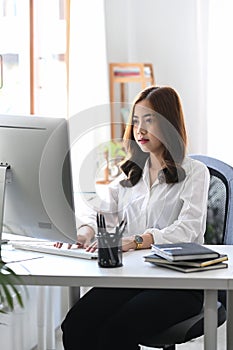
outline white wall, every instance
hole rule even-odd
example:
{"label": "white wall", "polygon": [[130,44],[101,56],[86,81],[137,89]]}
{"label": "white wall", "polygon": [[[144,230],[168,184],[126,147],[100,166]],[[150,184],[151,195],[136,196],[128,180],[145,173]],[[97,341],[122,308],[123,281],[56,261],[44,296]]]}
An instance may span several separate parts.
{"label": "white wall", "polygon": [[[205,88],[206,84],[207,56],[208,0],[129,0],[105,0],[107,44],[107,52],[108,62],[153,62],[156,82],[157,85],[169,85],[175,88],[180,94],[183,104],[189,136],[189,152],[196,153],[205,153],[207,141]],[[137,93],[131,88],[130,97]]]}
{"label": "white wall", "polygon": [[233,57],[233,48],[232,43],[233,23],[232,18],[233,8],[233,4],[232,0],[226,0],[222,1],[214,0],[210,0],[210,18],[209,31],[210,35],[209,42],[208,83],[209,81],[208,92],[208,154],[212,155],[217,158],[221,159],[229,164],[233,165],[232,145],[232,103]]}

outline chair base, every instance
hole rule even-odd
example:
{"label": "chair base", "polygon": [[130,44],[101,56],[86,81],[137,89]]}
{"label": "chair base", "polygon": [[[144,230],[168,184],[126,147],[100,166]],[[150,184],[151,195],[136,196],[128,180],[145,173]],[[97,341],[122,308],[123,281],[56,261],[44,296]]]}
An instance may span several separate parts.
{"label": "chair base", "polygon": [[[172,326],[164,332],[155,335],[143,342],[144,346],[159,348],[166,350],[175,350],[176,344],[180,344],[185,343],[191,340],[201,336],[204,334],[204,308],[198,315],[194,316],[187,320],[181,322]],[[218,327],[223,324],[226,320],[226,310],[224,306],[218,301]],[[171,341],[174,345],[169,344]]]}

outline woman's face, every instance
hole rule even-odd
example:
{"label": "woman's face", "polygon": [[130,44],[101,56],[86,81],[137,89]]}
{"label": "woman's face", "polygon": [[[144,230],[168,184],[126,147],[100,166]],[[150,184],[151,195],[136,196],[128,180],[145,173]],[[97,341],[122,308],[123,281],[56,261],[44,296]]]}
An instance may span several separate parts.
{"label": "woman's face", "polygon": [[152,108],[150,104],[147,100],[143,100],[136,104],[134,110],[134,114],[132,119],[134,139],[141,149],[142,151],[147,152],[158,154],[163,150],[163,145],[160,140],[162,138],[159,136],[160,132],[158,127],[158,123],[156,113]]}

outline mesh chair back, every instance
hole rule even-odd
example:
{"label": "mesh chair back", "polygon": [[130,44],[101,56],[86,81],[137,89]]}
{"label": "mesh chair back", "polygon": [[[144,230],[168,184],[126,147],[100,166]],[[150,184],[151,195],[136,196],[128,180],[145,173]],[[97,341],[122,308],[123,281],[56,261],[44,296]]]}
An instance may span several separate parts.
{"label": "mesh chair back", "polygon": [[219,172],[213,169],[209,169],[210,173],[210,184],[208,198],[207,221],[206,225],[205,240],[205,244],[224,244],[224,237],[226,222],[227,212],[227,208],[228,196],[229,196],[226,178]]}
{"label": "mesh chair back", "polygon": [[208,204],[207,219],[205,237],[205,244],[233,244],[233,237],[232,233],[233,221],[233,167],[220,160],[204,155],[189,155],[193,158],[202,162],[208,167],[210,174],[210,184],[208,198]]}

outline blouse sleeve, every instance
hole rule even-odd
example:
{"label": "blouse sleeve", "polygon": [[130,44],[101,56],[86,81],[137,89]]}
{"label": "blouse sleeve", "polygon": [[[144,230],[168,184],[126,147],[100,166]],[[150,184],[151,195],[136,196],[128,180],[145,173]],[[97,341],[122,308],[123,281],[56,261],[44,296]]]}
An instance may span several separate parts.
{"label": "blouse sleeve", "polygon": [[162,229],[152,228],[148,228],[144,233],[151,233],[155,243],[167,243],[188,242],[196,242],[202,244],[204,241],[204,235],[206,227],[207,207],[209,183],[210,177],[208,168],[202,163],[196,160],[191,163],[190,169],[186,173],[186,177],[183,185],[181,188],[180,199],[182,204],[176,220],[170,225]]}

